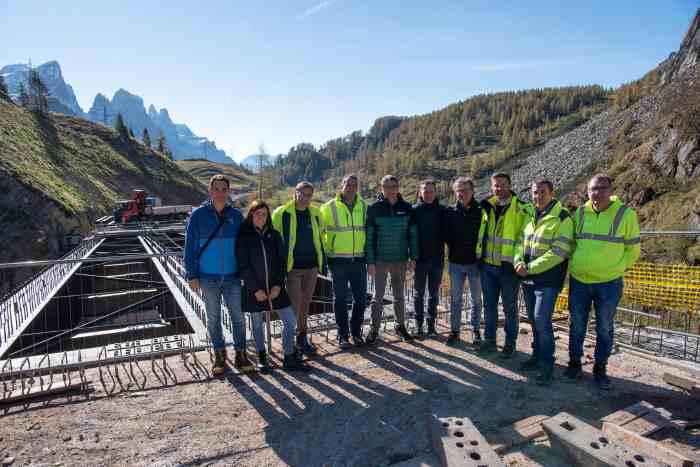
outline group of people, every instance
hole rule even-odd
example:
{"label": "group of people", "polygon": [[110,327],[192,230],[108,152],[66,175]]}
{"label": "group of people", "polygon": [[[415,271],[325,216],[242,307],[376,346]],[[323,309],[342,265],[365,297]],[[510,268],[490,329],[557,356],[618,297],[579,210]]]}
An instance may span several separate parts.
{"label": "group of people", "polygon": [[[229,182],[223,175],[215,175],[209,182],[210,199],[192,213],[187,226],[185,253],[186,274],[191,288],[202,291],[207,315],[207,325],[215,355],[213,374],[225,372],[226,352],[221,329],[221,297],[229,311],[235,349],[234,367],[243,370],[254,368],[246,356],[243,312],[250,312],[260,371],[269,369],[262,329],[262,311],[275,312],[283,322],[284,369],[309,371],[301,356],[317,353],[307,336],[308,312],[318,275],[329,269],[332,277],[338,344],[342,349],[376,343],[379,336],[387,280],[391,279],[396,334],[404,341],[434,336],[439,296],[447,252],[450,297],[450,334],[446,344],[455,346],[460,340],[465,282],[469,285],[471,338],[479,354],[495,353],[499,298],[505,315],[505,342],[499,357],[509,360],[515,352],[519,324],[518,299],[520,287],[533,331],[532,355],[520,365],[525,370],[540,370],[535,381],[544,386],[552,383],[555,356],[552,316],[568,272],[570,321],[569,362],[564,376],[575,381],[583,377],[581,360],[591,305],[595,308],[596,337],[594,380],[604,390],[611,386],[606,369],[613,344],[613,318],[622,295],[624,271],[632,266],[641,254],[637,214],[613,195],[613,179],[600,173],[588,181],[588,200],[572,214],[555,198],[553,183],[541,178],[530,183],[531,203],[519,198],[512,190],[510,176],[499,172],[490,177],[492,195],[479,202],[475,199],[473,179],[459,176],[452,184],[456,202],[448,206],[439,202],[435,180],[422,180],[414,206],[401,197],[398,178],[388,174],[381,179],[381,192],[371,205],[360,197],[358,176],[344,176],[339,193],[319,208],[311,204],[315,187],[305,180],[296,185],[293,199],[273,211],[262,199],[253,201],[244,220],[241,212],[228,204]],[[404,285],[407,270],[413,270],[413,299],[417,331],[411,336],[406,327]],[[374,279],[370,332],[363,336],[364,315],[367,304],[368,275]],[[483,338],[481,332],[482,307],[485,322]]]}

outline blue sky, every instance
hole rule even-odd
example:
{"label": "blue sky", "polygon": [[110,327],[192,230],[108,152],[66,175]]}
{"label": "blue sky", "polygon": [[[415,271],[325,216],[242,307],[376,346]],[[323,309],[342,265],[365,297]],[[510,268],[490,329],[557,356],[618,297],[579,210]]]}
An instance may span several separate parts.
{"label": "blue sky", "polygon": [[0,0],[0,28],[3,45],[0,49],[0,65],[31,61],[35,64],[57,59],[85,111],[99,91],[111,96],[120,87],[142,96],[146,104],[168,108],[175,122],[187,123],[197,134],[208,137],[237,159],[253,154],[262,142],[269,153],[285,152],[298,142],[320,143],[358,129],[366,130],[382,115],[412,115],[430,112],[480,93],[540,87],[596,83],[611,87],[640,77],[678,47],[700,3],[696,0],[633,1],[619,0],[570,2],[554,1],[460,1],[306,0],[245,2],[211,0],[206,2],[162,1],[68,1]]}

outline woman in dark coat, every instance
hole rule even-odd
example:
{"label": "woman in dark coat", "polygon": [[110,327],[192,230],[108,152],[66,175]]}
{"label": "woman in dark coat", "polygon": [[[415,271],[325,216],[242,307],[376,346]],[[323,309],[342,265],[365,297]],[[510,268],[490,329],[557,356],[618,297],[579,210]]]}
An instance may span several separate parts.
{"label": "woman in dark coat", "polygon": [[272,226],[269,206],[264,201],[256,200],[251,204],[245,220],[239,231],[236,243],[236,256],[240,277],[243,281],[242,294],[242,311],[251,313],[252,329],[258,355],[260,369],[266,371],[269,367],[263,332],[263,312],[275,311],[283,322],[282,336],[284,353],[283,369],[307,371],[311,368],[303,363],[301,355],[295,348],[296,319],[285,287],[286,261],[281,236]]}

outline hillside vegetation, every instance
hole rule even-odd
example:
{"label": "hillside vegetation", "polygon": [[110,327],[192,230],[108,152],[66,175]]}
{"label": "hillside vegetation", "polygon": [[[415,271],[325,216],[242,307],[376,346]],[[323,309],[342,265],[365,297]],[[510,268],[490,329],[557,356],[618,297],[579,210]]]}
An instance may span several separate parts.
{"label": "hillside vegetation", "polygon": [[253,190],[257,183],[255,175],[240,166],[218,163],[202,159],[176,160],[176,164],[182,169],[196,178],[206,187],[212,175],[223,174],[227,176],[231,182],[231,187],[240,190]]}
{"label": "hillside vegetation", "polygon": [[609,92],[599,86],[577,86],[490,94],[473,97],[429,114],[408,118],[391,116],[378,119],[366,135],[359,130],[345,137],[331,140],[318,149],[307,143],[297,145],[277,162],[276,169],[281,182],[288,185],[304,178],[313,181],[330,180],[350,171],[358,172],[373,181],[385,173],[416,179],[434,174],[435,170],[445,169],[448,177],[459,171],[484,172],[523,152],[537,147],[545,141],[580,125],[609,106]]}
{"label": "hillside vegetation", "polygon": [[[206,191],[198,180],[159,152],[148,149],[133,139],[120,137],[115,130],[82,119],[54,113],[43,115],[31,112],[0,99],[0,222],[2,226],[3,244],[12,247],[0,249],[0,260],[6,261],[52,257],[61,254],[68,246],[65,241],[66,235],[87,234],[95,217],[110,213],[116,200],[130,197],[131,189],[140,188],[161,197],[165,203],[198,204],[206,197]],[[6,276],[2,279],[10,282],[14,278]]]}

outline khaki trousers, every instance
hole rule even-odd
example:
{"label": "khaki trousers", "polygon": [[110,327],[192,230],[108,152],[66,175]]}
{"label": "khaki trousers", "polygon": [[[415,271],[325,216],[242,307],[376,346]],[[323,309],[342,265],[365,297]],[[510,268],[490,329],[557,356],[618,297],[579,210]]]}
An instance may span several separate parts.
{"label": "khaki trousers", "polygon": [[297,318],[297,335],[307,334],[307,321],[309,308],[316,285],[318,272],[318,267],[307,269],[293,269],[288,273],[287,282],[287,291]]}

